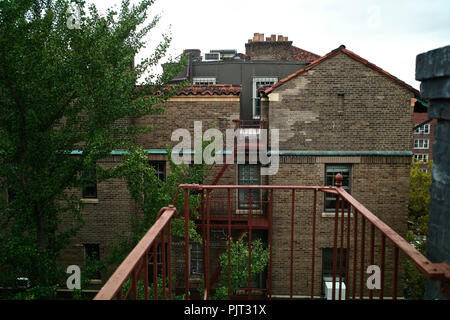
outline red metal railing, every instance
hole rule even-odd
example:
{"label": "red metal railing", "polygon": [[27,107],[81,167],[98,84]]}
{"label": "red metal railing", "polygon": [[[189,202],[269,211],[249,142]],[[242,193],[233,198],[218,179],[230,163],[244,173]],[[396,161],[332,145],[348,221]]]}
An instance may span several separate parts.
{"label": "red metal railing", "polygon": [[[236,229],[248,233],[249,263],[247,288],[242,288],[249,299],[253,297],[252,292],[263,290],[268,298],[273,298],[273,267],[274,213],[288,221],[289,239],[289,260],[283,262],[288,268],[288,282],[285,288],[289,298],[295,298],[295,255],[299,253],[295,246],[299,231],[295,219],[299,217],[297,206],[300,198],[307,210],[306,217],[311,220],[310,241],[312,254],[310,267],[309,294],[310,299],[315,299],[318,286],[317,275],[319,270],[316,261],[318,222],[317,216],[318,192],[335,194],[336,200],[332,234],[333,250],[332,299],[354,299],[373,298],[374,292],[365,286],[366,265],[375,265],[375,254],[381,273],[381,287],[378,293],[380,299],[384,299],[388,294],[393,299],[398,298],[399,267],[400,253],[410,259],[426,278],[441,281],[443,291],[449,295],[450,267],[447,263],[432,263],[397,233],[367,209],[342,188],[342,176],[337,174],[335,187],[315,186],[292,186],[180,185],[179,191],[184,190],[184,214],[178,217],[184,217],[184,276],[184,297],[189,300],[191,287],[189,264],[189,220],[195,221],[202,235],[204,284],[203,299],[209,299],[214,291],[214,282],[221,277],[225,277],[230,285],[230,270],[214,269],[211,252],[211,230],[218,229],[226,231],[226,249],[230,267],[232,233]],[[152,259],[156,258],[156,246],[160,243],[164,243],[164,230],[167,230],[168,252],[170,258],[172,249],[170,243],[170,221],[175,218],[175,210],[174,206],[161,209],[158,221],[119,267],[94,299],[105,299],[122,298],[122,287],[129,277],[133,283],[124,298],[137,297],[137,278],[144,277],[144,292],[148,291],[148,253],[153,251]],[[266,288],[251,288],[252,233],[256,230],[266,230],[269,253]],[[193,189],[201,193],[200,216],[194,217],[189,207],[189,194]],[[171,298],[173,289],[171,285],[171,263],[169,258],[167,266],[169,281],[168,289],[164,283],[163,292],[169,292],[161,298]],[[391,293],[386,293],[386,274],[392,275]],[[306,206],[304,202],[304,193],[312,194],[312,203]],[[336,295],[336,283],[341,287],[342,282],[348,288],[343,296],[341,289]],[[389,242],[394,256],[386,259]],[[153,283],[156,283],[156,263],[153,263]],[[228,299],[234,298],[235,293],[228,290]],[[274,204],[281,206],[281,210],[274,211]],[[155,297],[158,298],[156,286],[154,284]],[[275,196],[277,192],[280,199],[276,201]],[[374,243],[378,235],[379,244]],[[366,249],[367,236],[370,241]],[[344,254],[346,262],[343,266]],[[302,210],[302,217],[306,213]]]}
{"label": "red metal railing", "polygon": [[[171,250],[171,228],[170,223],[174,215],[176,210],[172,205],[161,209],[159,213],[156,221],[152,227],[117,269],[100,291],[94,299],[97,300],[111,300],[115,298],[119,300],[123,299],[127,300],[131,295],[134,300],[138,299],[138,283],[139,279],[143,280],[144,299],[149,299],[149,262],[153,261],[153,293],[154,299],[158,299],[157,262],[157,248],[159,244],[165,244],[165,234],[167,231],[167,258],[168,282],[166,288],[166,258],[165,245],[161,245],[162,265],[162,299],[172,299],[172,293]],[[122,290],[127,280],[131,280],[130,287],[124,296]]]}

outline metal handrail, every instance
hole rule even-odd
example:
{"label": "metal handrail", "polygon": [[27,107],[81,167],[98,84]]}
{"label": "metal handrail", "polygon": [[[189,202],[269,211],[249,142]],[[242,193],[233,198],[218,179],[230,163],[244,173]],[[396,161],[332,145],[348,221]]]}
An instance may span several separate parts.
{"label": "metal handrail", "polygon": [[[144,272],[145,282],[145,290],[148,290],[148,281],[147,277],[148,267],[148,254],[151,247],[157,238],[169,224],[177,209],[172,206],[169,206],[161,209],[158,215],[158,218],[154,224],[146,234],[120,265],[102,288],[95,297],[94,300],[111,300],[119,294],[120,295],[122,286],[131,275],[133,282],[132,287],[135,292],[133,293],[136,299],[137,292],[136,283],[140,272],[136,272],[136,268],[139,262],[142,261],[142,265],[139,269]],[[149,295],[147,291],[145,295]]]}

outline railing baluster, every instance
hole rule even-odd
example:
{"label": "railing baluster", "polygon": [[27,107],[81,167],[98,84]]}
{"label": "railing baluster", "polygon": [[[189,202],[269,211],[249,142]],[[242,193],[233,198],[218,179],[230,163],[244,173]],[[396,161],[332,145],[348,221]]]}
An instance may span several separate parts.
{"label": "railing baluster", "polygon": [[335,300],[335,296],[336,282],[335,284],[336,279],[337,259],[337,245],[338,225],[339,206],[340,196],[336,194],[336,202],[335,215],[334,232],[333,253],[333,264],[332,285],[332,300]]}
{"label": "railing baluster", "polygon": [[316,222],[316,216],[317,196],[317,189],[314,190],[313,211],[312,232],[312,261],[311,288],[311,299],[314,299],[314,290],[315,270],[315,242]]}
{"label": "railing baluster", "polygon": [[172,250],[171,241],[171,222],[169,222],[167,226],[168,238],[168,282],[169,298],[171,301],[172,297],[172,281],[171,262],[171,254]]}
{"label": "railing baluster", "polygon": [[[374,265],[374,257],[375,233],[375,227],[372,223],[370,228],[371,232],[370,249],[370,265]],[[372,300],[373,298],[373,289],[369,289],[369,299]]]}
{"label": "railing baluster", "polygon": [[121,285],[116,295],[116,299],[118,300],[122,300],[122,294],[123,288]]}
{"label": "railing baluster", "polygon": [[155,241],[152,247],[153,247],[153,286],[154,296],[154,300],[158,300],[158,296],[157,275],[157,267],[158,261],[157,256],[158,258],[157,251],[158,242]]}
{"label": "railing baluster", "polygon": [[190,217],[189,212],[189,189],[185,188],[184,199],[184,211],[185,219],[184,224],[185,230],[185,300],[189,300],[189,264],[190,266],[189,259],[189,221]]}
{"label": "railing baluster", "polygon": [[249,258],[248,256],[249,263],[249,267],[248,271],[249,275],[248,282],[248,297],[250,300],[251,296],[251,266],[252,250],[252,246],[251,248],[252,242],[252,205],[253,207],[252,198],[252,190],[254,189],[249,189],[249,201],[250,205],[249,216],[249,231],[248,242]]}
{"label": "railing baluster", "polygon": [[[206,260],[207,262],[206,255],[206,237],[207,239],[206,232],[206,227],[205,223],[206,219],[205,211],[204,192],[202,188],[201,195],[201,220],[202,240],[202,257],[203,261],[202,262],[203,272],[205,273],[207,268],[206,265]],[[207,286],[207,282],[208,280],[205,275],[204,280],[204,287],[206,290]]]}
{"label": "railing baluster", "polygon": [[163,228],[161,235],[161,259],[162,261],[161,265],[162,271],[161,269],[162,279],[162,299],[165,300],[166,300],[166,252],[165,243],[164,230]]}
{"label": "railing baluster", "polygon": [[273,194],[274,190],[272,188],[270,191],[270,203],[269,232],[269,243],[270,241],[269,247],[270,245],[269,252],[269,297],[271,300],[272,296],[272,254],[273,234]]}
{"label": "railing baluster", "polygon": [[136,300],[138,299],[137,282],[137,278],[136,267],[134,267],[132,273],[132,289],[133,299]]}
{"label": "railing baluster", "polygon": [[148,251],[143,257],[143,263],[144,281],[144,300],[148,300],[149,297],[148,292],[149,281],[148,272],[148,266],[149,262],[148,257]]}
{"label": "railing baluster", "polygon": [[350,245],[350,238],[351,218],[351,211],[352,207],[350,203],[348,202],[347,223],[347,233],[346,254],[346,266],[345,275],[346,291],[345,299],[348,300],[349,292],[349,273]]}
{"label": "railing baluster", "polygon": [[360,299],[363,299],[364,288],[363,283],[363,277],[365,272],[364,268],[365,260],[364,262],[365,256],[365,219],[363,215],[361,215],[362,220],[361,231],[361,241],[360,268]]}
{"label": "railing baluster", "polygon": [[206,269],[204,272],[206,279],[206,286],[207,300],[209,297],[211,283],[210,274],[210,206],[211,202],[210,195],[211,190],[207,190],[206,195],[207,195],[206,204],[206,237],[207,235],[206,244]]}
{"label": "railing baluster", "polygon": [[293,272],[294,252],[294,223],[295,203],[295,189],[292,189],[292,194],[291,203],[292,201],[291,208],[291,225],[290,246],[290,298],[293,299]]}
{"label": "railing baluster", "polygon": [[227,190],[227,199],[228,205],[227,203],[228,211],[228,266],[227,270],[228,278],[228,298],[230,301],[231,297],[231,291],[230,293],[231,287],[231,238],[231,191],[229,187]]}
{"label": "railing baluster", "polygon": [[392,295],[392,299],[395,300],[397,299],[397,279],[398,267],[398,263],[399,249],[396,245],[394,248],[394,265],[393,282]]}
{"label": "railing baluster", "polygon": [[341,224],[340,251],[340,255],[339,274],[339,300],[342,300],[342,280],[343,262],[343,257],[344,237],[344,222],[345,218],[344,217],[345,213],[344,211],[345,203],[344,199],[342,199],[341,206],[341,215],[342,213],[341,220]]}
{"label": "railing baluster", "polygon": [[383,300],[384,296],[384,278],[385,258],[385,238],[384,234],[381,234],[381,242],[380,261],[380,269],[381,273],[380,282],[381,287],[380,288],[380,292],[379,299],[382,300]]}
{"label": "railing baluster", "polygon": [[353,249],[354,247],[353,260],[353,270],[352,289],[352,299],[355,300],[356,296],[356,281],[357,261],[357,247],[358,249],[357,243],[357,239],[358,219],[358,212],[355,207],[354,212],[354,242]]}

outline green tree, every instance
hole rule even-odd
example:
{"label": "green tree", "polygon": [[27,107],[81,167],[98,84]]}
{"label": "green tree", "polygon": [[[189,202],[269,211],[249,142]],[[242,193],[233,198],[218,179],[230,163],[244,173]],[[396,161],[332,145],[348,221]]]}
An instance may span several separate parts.
{"label": "green tree", "polygon": [[[169,149],[168,155],[170,171],[165,181],[160,180],[156,174],[154,168],[148,165],[148,157],[144,149],[139,148],[135,148],[133,152],[126,156],[124,162],[115,169],[114,176],[121,177],[126,180],[128,189],[132,197],[136,202],[140,210],[139,214],[131,217],[132,221],[132,228],[129,233],[121,236],[117,243],[113,245],[112,256],[107,259],[107,265],[117,265],[124,260],[127,255],[136,245],[154,223],[156,220],[156,216],[160,209],[173,203],[177,189],[180,184],[199,184],[209,176],[211,166],[206,164],[194,164],[189,166],[184,164],[176,165],[171,158],[171,150]],[[191,216],[198,217],[199,213],[196,209],[200,207],[201,199],[201,195],[190,192],[188,200]],[[184,237],[184,217],[177,217],[171,221],[172,236],[177,236]],[[189,220],[189,236],[191,240],[201,243],[202,241],[201,235],[197,232],[194,221]],[[184,207],[184,195],[181,193],[185,190],[181,190],[174,204],[181,212]]]}
{"label": "green tree", "polygon": [[[228,280],[230,280],[230,293],[234,294],[238,288],[247,288],[249,277],[249,247],[247,243],[244,243],[244,238],[241,238],[236,241],[231,240],[230,269],[230,279],[228,279],[228,251],[224,252],[219,258],[222,273],[214,298],[217,300],[223,300],[228,299]],[[251,253],[251,269],[250,271],[252,278],[264,271],[268,263],[270,253],[268,248],[264,248],[262,241],[258,239],[253,241],[252,240]]]}
{"label": "green tree", "polygon": [[[31,279],[33,287],[52,288],[62,275],[56,264],[57,255],[82,225],[80,198],[65,190],[83,187],[82,171],[96,169],[99,181],[112,177],[110,172],[97,164],[114,150],[132,150],[135,136],[151,129],[120,125],[122,120],[164,111],[159,106],[179,89],[160,90],[182,69],[182,63],[173,63],[160,75],[149,73],[165,55],[171,39],[169,35],[164,35],[152,54],[130,68],[136,54],[145,46],[145,37],[159,21],[159,15],[149,19],[149,12],[154,0],[143,0],[134,5],[125,0],[118,11],[109,8],[103,16],[92,3],[87,7],[84,0],[71,1],[79,8],[79,27],[69,28],[70,0],[2,0],[0,6],[0,181],[13,197],[0,210],[0,286],[12,287],[17,276],[26,276]],[[60,220],[63,215],[74,216],[79,223],[69,226],[60,226]],[[81,156],[70,154],[75,149]]]}
{"label": "green tree", "polygon": [[[406,240],[413,245],[420,252],[425,256],[426,242],[426,237],[428,233],[428,227],[429,217],[428,213],[430,201],[430,193],[432,164],[431,160],[427,166],[427,171],[423,171],[423,162],[418,162],[413,160],[411,167],[410,176],[409,203],[409,221],[412,223],[411,230],[408,230]],[[410,259],[406,259],[405,265],[404,282],[404,294],[407,299],[418,300],[423,299],[425,290],[426,279]]]}
{"label": "green tree", "polygon": [[430,200],[431,172],[432,168],[432,161],[429,162],[427,166],[427,173],[423,169],[423,162],[413,161],[411,166],[410,175],[409,202],[409,218],[415,219],[418,217],[428,215]]}

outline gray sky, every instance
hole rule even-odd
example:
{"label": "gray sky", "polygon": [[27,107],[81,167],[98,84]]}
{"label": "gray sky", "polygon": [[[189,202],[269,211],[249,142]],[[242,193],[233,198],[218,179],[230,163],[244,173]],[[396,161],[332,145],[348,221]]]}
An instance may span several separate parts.
{"label": "gray sky", "polygon": [[[236,49],[240,52],[245,52],[245,44],[255,32],[288,36],[296,46],[320,55],[324,55],[342,44],[352,51],[418,89],[420,84],[415,79],[415,60],[417,55],[423,52],[450,44],[450,0],[444,0],[381,0],[377,1],[361,0],[307,0],[278,0],[274,1],[262,0],[253,1],[247,0],[208,1],[204,0],[157,0],[151,12],[162,15],[159,26],[151,32],[148,50],[160,39],[160,34],[169,30],[173,38],[170,54],[177,57],[184,49],[190,48],[201,49],[203,54],[211,49]],[[101,9],[116,4],[120,4],[121,0],[91,0]],[[140,55],[147,55],[145,50]]]}

